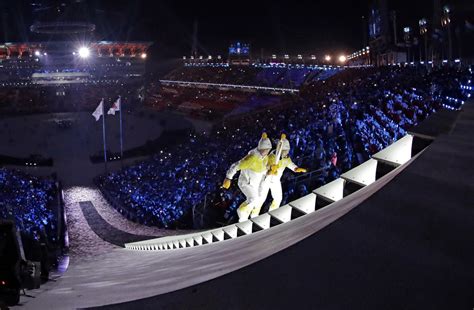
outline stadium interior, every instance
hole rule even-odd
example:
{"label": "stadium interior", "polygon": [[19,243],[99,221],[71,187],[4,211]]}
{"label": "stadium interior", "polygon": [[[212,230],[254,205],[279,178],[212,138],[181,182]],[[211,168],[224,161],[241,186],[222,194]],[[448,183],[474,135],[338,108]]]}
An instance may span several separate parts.
{"label": "stadium interior", "polygon": [[[361,31],[362,42],[346,48],[293,46],[294,54],[273,45],[261,49],[257,38],[240,34],[209,49],[198,37],[209,29],[189,22],[186,55],[161,56],[167,47],[153,36],[164,31],[136,11],[136,7],[162,9],[164,5],[111,3],[126,9],[122,13],[88,0],[24,0],[0,3],[2,22],[0,44],[0,309],[288,309],[472,309],[474,305],[474,186],[472,156],[474,125],[474,7],[467,1],[432,1],[418,8],[424,15],[414,17],[389,0],[364,1]],[[125,21],[119,31],[106,24],[120,15]],[[132,36],[133,27],[155,29],[147,35]],[[304,27],[316,32],[329,31],[305,21]],[[401,28],[396,16],[411,23]],[[125,17],[138,15],[136,25]],[[260,177],[255,189],[252,179]]]}

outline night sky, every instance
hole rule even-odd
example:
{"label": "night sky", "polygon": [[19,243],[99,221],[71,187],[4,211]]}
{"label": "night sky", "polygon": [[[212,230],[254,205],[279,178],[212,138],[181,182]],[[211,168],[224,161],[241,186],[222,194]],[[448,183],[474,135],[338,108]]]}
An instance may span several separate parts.
{"label": "night sky", "polygon": [[[160,54],[171,57],[190,54],[194,21],[198,22],[199,53],[205,55],[225,54],[229,43],[235,40],[251,43],[254,55],[260,55],[262,50],[267,55],[274,53],[305,54],[320,54],[328,51],[351,52],[364,46],[364,33],[366,29],[363,17],[367,18],[370,4],[370,0],[354,1],[343,0],[333,1],[250,1],[244,0],[234,1],[173,1],[131,0],[107,0],[101,1],[83,0],[82,9],[70,13],[97,24],[96,40],[138,40],[153,41]],[[28,32],[28,27],[35,18],[31,11],[30,1],[12,1],[0,0],[0,30],[4,41],[15,41],[36,40]],[[409,25],[417,29],[418,18],[432,16],[433,0],[393,0],[389,2],[390,9],[397,10],[398,28]],[[474,1],[462,0],[452,0],[449,4],[465,7]],[[34,2],[52,3],[69,1],[44,1],[38,0]]]}

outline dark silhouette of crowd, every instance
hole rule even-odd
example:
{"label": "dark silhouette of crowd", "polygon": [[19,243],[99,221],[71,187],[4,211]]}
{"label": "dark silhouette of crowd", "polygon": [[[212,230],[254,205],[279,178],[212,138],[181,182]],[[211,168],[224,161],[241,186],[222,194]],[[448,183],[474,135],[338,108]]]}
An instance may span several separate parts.
{"label": "dark silhouette of crowd", "polygon": [[[255,147],[262,132],[267,132],[271,138],[278,138],[282,132],[286,133],[292,146],[291,155],[296,164],[316,172],[313,184],[321,185],[336,178],[343,172],[367,160],[371,155],[392,143],[404,135],[407,129],[417,124],[439,109],[447,101],[441,97],[448,93],[465,98],[467,94],[457,90],[470,79],[468,72],[445,68],[427,72],[425,68],[405,67],[347,69],[325,80],[315,80],[303,87],[299,98],[277,108],[250,114],[215,127],[211,133],[190,135],[188,142],[172,150],[162,150],[146,161],[100,177],[98,183],[103,191],[134,213],[137,220],[145,224],[172,228],[197,205],[205,203],[210,206],[222,206],[230,217],[243,198],[234,184],[230,191],[222,192],[220,185],[230,164],[241,158]],[[291,180],[292,174],[283,176],[284,202],[309,192],[308,186]]]}

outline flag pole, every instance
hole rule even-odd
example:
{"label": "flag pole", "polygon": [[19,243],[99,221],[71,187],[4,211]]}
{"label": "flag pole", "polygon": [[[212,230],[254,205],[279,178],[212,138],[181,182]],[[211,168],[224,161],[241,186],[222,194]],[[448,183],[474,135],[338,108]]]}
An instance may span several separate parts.
{"label": "flag pole", "polygon": [[102,98],[102,109],[103,127],[103,137],[104,155],[104,159],[105,171],[107,174],[107,160],[106,143],[106,135],[105,118],[105,107],[104,98]]}
{"label": "flag pole", "polygon": [[119,105],[120,111],[119,109],[120,113],[120,152],[121,164],[123,167],[123,135],[122,118],[123,108],[121,100],[121,96],[119,96],[119,101],[120,107]]}

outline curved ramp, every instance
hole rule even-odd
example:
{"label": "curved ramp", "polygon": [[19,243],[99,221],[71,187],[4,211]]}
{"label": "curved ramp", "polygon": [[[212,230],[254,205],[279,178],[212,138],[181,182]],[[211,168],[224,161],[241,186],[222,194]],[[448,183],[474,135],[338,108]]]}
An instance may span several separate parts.
{"label": "curved ramp", "polygon": [[205,245],[252,234],[293,220],[301,216],[310,214],[321,208],[320,199],[324,206],[332,204],[355,192],[376,182],[377,174],[382,175],[387,173],[378,169],[379,163],[393,167],[398,167],[406,163],[412,158],[413,136],[408,134],[383,150],[375,154],[373,158],[341,175],[341,177],[315,190],[308,195],[272,211],[241,223],[234,224],[220,228],[196,233],[160,238],[125,244],[126,249],[142,251],[173,250]]}
{"label": "curved ramp", "polygon": [[[161,238],[146,245],[140,245],[140,250],[120,249],[114,250],[93,260],[71,266],[67,273],[56,283],[51,284],[46,291],[23,305],[28,309],[65,309],[89,307],[119,303],[146,298],[170,292],[213,279],[254,263],[291,246],[327,226],[357,206],[384,186],[408,166],[416,157],[396,168],[368,186],[361,188],[321,209],[311,212],[312,208],[310,204],[314,197],[305,197],[289,204],[286,208],[280,208],[282,214],[270,213],[270,217],[279,218],[281,223],[273,227],[245,234],[250,225],[261,225],[262,229],[268,225],[268,214],[250,223],[225,227],[221,231],[217,230],[179,237]],[[299,209],[308,211],[306,215],[288,220],[287,209]],[[199,246],[212,237],[220,241]],[[167,248],[180,250],[159,250],[158,242]],[[180,248],[184,243],[193,245]],[[225,235],[231,237],[226,240]],[[330,192],[332,188],[326,188]]]}
{"label": "curved ramp", "polygon": [[125,243],[129,242],[133,242],[147,240],[153,238],[149,236],[132,234],[119,229],[108,223],[98,212],[94,206],[91,201],[84,201],[79,203],[79,205],[89,226],[101,239],[117,246],[123,247]]}

